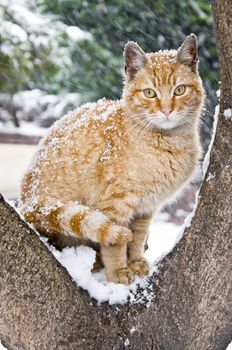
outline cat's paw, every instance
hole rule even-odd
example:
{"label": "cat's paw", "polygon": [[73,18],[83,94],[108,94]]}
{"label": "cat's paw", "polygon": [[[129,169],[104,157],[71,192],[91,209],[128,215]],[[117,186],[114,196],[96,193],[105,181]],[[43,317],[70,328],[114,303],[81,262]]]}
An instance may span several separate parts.
{"label": "cat's paw", "polygon": [[134,273],[135,274],[141,277],[148,275],[149,271],[149,266],[148,261],[144,258],[143,257],[136,260],[130,261],[128,264],[129,267]]}
{"label": "cat's paw", "polygon": [[112,273],[108,275],[108,279],[110,282],[114,282],[114,283],[127,285],[131,284],[134,280],[134,274],[132,270],[130,268],[127,267],[119,269]]}

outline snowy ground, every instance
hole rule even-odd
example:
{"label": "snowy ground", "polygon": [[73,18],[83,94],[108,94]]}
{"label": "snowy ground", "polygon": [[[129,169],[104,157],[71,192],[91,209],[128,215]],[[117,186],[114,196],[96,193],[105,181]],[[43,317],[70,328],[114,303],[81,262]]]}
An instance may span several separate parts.
{"label": "snowy ground", "polygon": [[30,161],[35,150],[35,146],[23,145],[0,144],[0,162],[1,166],[0,171],[0,193],[1,193],[8,198],[15,198],[18,191],[18,187],[21,179],[26,168]]}

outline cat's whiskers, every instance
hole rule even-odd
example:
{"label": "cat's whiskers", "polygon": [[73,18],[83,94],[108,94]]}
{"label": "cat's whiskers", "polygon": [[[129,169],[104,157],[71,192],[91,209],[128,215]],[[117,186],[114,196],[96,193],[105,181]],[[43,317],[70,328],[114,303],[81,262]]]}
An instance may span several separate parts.
{"label": "cat's whiskers", "polygon": [[146,127],[145,125],[143,132],[142,130],[139,140],[139,142],[142,138],[146,138],[147,134],[148,136],[150,126],[152,125],[152,121],[148,122],[150,123],[146,123]]}
{"label": "cat's whiskers", "polygon": [[145,118],[141,118],[140,120],[136,120],[136,123],[134,117],[128,117],[133,123],[133,134],[132,136],[131,130],[128,130],[127,134],[130,133],[130,137],[131,137],[133,141],[138,142],[138,139],[140,142],[142,134],[147,125],[147,122]]}
{"label": "cat's whiskers", "polygon": [[139,115],[137,112],[136,116],[130,117],[127,118],[133,122],[133,135],[132,135],[130,130],[130,135],[132,139],[133,142],[134,140],[137,144],[138,143],[143,139],[145,138],[145,137],[152,128],[152,122],[148,116],[143,113],[143,114],[140,113]]}
{"label": "cat's whiskers", "polygon": [[141,142],[141,140],[145,138],[146,135],[147,137],[148,131],[150,126],[152,126],[152,121],[146,120],[148,119],[143,118],[139,123],[140,123],[140,127],[138,128],[137,129],[137,134],[136,134],[134,139],[136,142],[137,143]]}
{"label": "cat's whiskers", "polygon": [[142,136],[141,134],[141,138],[142,138],[146,139],[148,134],[149,134],[150,129],[151,131],[152,125],[152,121],[150,121],[146,126],[144,129]]}

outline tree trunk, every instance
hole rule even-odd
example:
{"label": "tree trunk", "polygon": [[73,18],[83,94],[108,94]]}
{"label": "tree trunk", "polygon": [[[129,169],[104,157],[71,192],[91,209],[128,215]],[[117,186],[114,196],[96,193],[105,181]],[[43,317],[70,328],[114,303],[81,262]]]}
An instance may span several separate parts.
{"label": "tree trunk", "polygon": [[[66,271],[55,259],[35,234],[20,218],[14,210],[0,198],[0,261],[1,265],[0,276],[0,337],[9,350],[60,350],[123,349],[144,350],[148,349],[167,350],[225,350],[232,337],[231,321],[232,309],[231,267],[232,263],[231,235],[232,227],[232,201],[231,186],[232,164],[232,120],[223,117],[223,110],[231,107],[232,95],[232,8],[230,0],[214,0],[212,5],[218,44],[222,86],[221,105],[217,132],[211,154],[211,161],[206,177],[212,173],[210,181],[205,180],[201,188],[199,203],[192,223],[179,244],[164,260],[158,276],[151,277],[150,286],[157,295],[148,309],[145,305],[102,306],[98,307],[85,291],[75,285]],[[133,326],[135,331],[131,332]]]}

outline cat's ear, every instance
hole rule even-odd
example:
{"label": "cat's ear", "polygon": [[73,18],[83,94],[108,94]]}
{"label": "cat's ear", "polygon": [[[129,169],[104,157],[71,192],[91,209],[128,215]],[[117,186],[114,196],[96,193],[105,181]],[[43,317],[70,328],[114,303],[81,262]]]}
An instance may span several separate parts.
{"label": "cat's ear", "polygon": [[192,34],[188,36],[187,37],[183,43],[180,47],[177,52],[177,61],[185,65],[190,67],[193,70],[191,71],[196,71],[197,67],[198,59],[198,50],[197,39],[195,35],[193,34]]}
{"label": "cat's ear", "polygon": [[133,78],[137,72],[145,66],[147,62],[147,60],[146,56],[144,52],[139,46],[137,43],[130,41],[125,46],[124,50],[125,70],[126,75],[127,75],[131,78]]}

